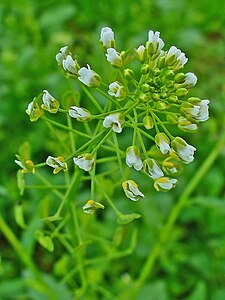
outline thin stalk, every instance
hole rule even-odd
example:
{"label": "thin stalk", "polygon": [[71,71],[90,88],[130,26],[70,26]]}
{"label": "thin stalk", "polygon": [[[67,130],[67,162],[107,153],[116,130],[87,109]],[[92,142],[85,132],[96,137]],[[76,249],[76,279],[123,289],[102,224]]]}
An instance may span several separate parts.
{"label": "thin stalk", "polygon": [[103,113],[103,109],[102,108],[95,98],[94,97],[83,84],[81,85],[83,90],[89,98],[100,113]]}

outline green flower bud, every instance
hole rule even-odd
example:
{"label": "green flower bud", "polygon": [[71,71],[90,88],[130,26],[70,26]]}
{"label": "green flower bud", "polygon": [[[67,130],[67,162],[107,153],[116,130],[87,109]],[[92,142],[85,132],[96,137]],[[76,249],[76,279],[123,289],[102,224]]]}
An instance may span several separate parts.
{"label": "green flower bud", "polygon": [[143,102],[147,102],[149,98],[147,94],[143,93],[142,92],[139,96],[140,101]]}
{"label": "green flower bud", "polygon": [[147,56],[147,49],[142,45],[138,47],[136,51],[137,59],[142,63],[146,60]]}
{"label": "green flower bud", "polygon": [[149,86],[147,83],[141,85],[141,90],[145,93],[149,92],[150,87]]}
{"label": "green flower bud", "polygon": [[126,79],[129,80],[135,79],[134,78],[134,74],[133,70],[127,68],[127,69],[124,70],[124,74]]}
{"label": "green flower bud", "polygon": [[95,209],[101,209],[99,208],[103,209],[105,208],[104,205],[103,205],[100,203],[96,202],[92,200],[88,200],[86,204],[83,207],[83,211],[88,214],[95,214],[93,213],[97,210]]}
{"label": "green flower bud", "polygon": [[169,96],[168,100],[169,102],[173,102],[174,103],[178,101],[178,97],[176,95],[172,95],[170,96]]}
{"label": "green flower bud", "polygon": [[153,121],[152,117],[148,116],[145,116],[143,119],[143,123],[146,129],[148,129],[148,130],[153,128],[154,126],[154,119]]}
{"label": "green flower bud", "polygon": [[167,70],[165,74],[165,78],[168,79],[169,79],[173,78],[174,74],[175,73],[171,70]]}
{"label": "green flower bud", "polygon": [[160,99],[160,95],[156,93],[153,93],[152,95],[152,99],[155,101],[159,101]]}
{"label": "green flower bud", "polygon": [[161,71],[158,69],[154,69],[153,71],[153,75],[154,77],[158,77],[160,75]]}
{"label": "green flower bud", "polygon": [[157,61],[157,65],[159,69],[163,69],[165,65],[165,58],[163,55],[161,58],[160,56],[158,60]]}
{"label": "green flower bud", "polygon": [[147,64],[143,64],[145,65],[142,65],[141,70],[142,75],[143,74],[147,74],[149,71],[149,66]]}
{"label": "green flower bud", "polygon": [[179,88],[176,92],[175,94],[179,97],[182,97],[188,94],[188,90],[184,88]]}
{"label": "green flower bud", "polygon": [[168,104],[162,101],[158,101],[156,105],[156,108],[159,110],[164,110],[168,108]]}
{"label": "green flower bud", "polygon": [[176,75],[174,79],[175,82],[180,83],[184,83],[186,79],[186,75],[183,73],[180,73],[176,74]]}
{"label": "green flower bud", "polygon": [[178,116],[174,113],[167,113],[166,115],[166,119],[169,123],[173,124],[177,124],[178,122]]}

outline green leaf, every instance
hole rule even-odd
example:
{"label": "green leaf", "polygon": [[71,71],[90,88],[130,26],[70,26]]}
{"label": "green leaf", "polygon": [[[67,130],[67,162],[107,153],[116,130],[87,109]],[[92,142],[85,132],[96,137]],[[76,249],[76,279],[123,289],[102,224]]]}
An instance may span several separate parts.
{"label": "green leaf", "polygon": [[15,220],[18,225],[22,228],[24,229],[26,226],[24,219],[23,208],[24,207],[20,204],[16,204],[15,208],[14,209]]}
{"label": "green leaf", "polygon": [[18,170],[17,175],[17,185],[21,196],[22,194],[23,196],[25,186],[24,173],[23,174],[22,170]]}
{"label": "green leaf", "polygon": [[41,245],[48,250],[48,251],[53,252],[54,248],[54,245],[52,240],[49,236],[43,235],[45,234],[41,231],[39,230],[35,232],[35,235],[37,239],[40,244]]}
{"label": "green leaf", "polygon": [[141,215],[139,214],[134,213],[130,214],[123,214],[118,216],[117,221],[120,224],[127,224],[131,222],[135,219],[137,219],[141,217]]}

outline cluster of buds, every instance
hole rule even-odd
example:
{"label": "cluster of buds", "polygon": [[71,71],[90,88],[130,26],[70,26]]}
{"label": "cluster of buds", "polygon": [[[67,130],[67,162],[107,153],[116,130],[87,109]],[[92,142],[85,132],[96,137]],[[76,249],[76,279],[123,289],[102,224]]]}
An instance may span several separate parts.
{"label": "cluster of buds", "polygon": [[[96,140],[92,144],[91,141],[86,142],[87,148],[83,144],[76,152],[76,158],[72,154],[74,164],[86,172],[91,171],[97,163],[94,154],[102,145],[111,139],[112,135],[123,134],[128,126],[133,132],[133,138],[132,143],[128,144],[126,152],[119,149],[119,145],[113,148],[116,152],[121,165],[121,157],[129,168],[133,168],[138,172],[143,172],[154,181],[153,186],[158,191],[170,191],[177,183],[177,177],[181,171],[184,164],[188,164],[193,161],[196,148],[190,145],[181,136],[175,136],[167,129],[168,125],[177,127],[182,132],[189,132],[194,133],[198,128],[199,123],[207,120],[209,116],[208,108],[209,100],[202,100],[196,97],[188,97],[189,90],[197,83],[197,76],[191,72],[183,73],[183,69],[188,60],[185,54],[175,46],[171,46],[168,50],[163,50],[164,44],[159,32],[149,31],[146,44],[127,51],[117,51],[113,29],[106,27],[101,29],[100,44],[107,62],[112,66],[113,81],[105,84],[101,78],[87,63],[87,67],[81,67],[67,46],[62,47],[56,57],[58,64],[65,72],[67,76],[79,81],[86,91],[89,98],[99,111],[99,115],[92,114],[90,105],[88,106],[89,110],[76,104],[66,111],[59,108],[59,102],[47,90],[43,90],[41,106],[39,103],[40,97],[35,98],[28,106],[26,112],[29,116],[31,121],[36,121],[46,111],[52,114],[59,112],[67,113],[74,121],[89,122],[95,119],[99,121],[95,134],[101,136],[96,147]],[[122,186],[126,196],[135,202],[145,195],[139,190],[137,183],[122,174],[124,179]],[[54,168],[54,175],[62,170],[67,172],[68,168],[66,161],[61,157],[48,156],[46,164]],[[94,89],[104,95],[109,104],[103,109],[98,101],[86,87]],[[94,212],[96,208],[99,208],[99,204],[90,199],[84,207],[84,211],[88,213]],[[138,74],[125,66],[135,59],[140,71]],[[27,168],[16,161],[24,170]],[[146,148],[150,141],[153,146]],[[101,137],[102,131],[106,136]]]}

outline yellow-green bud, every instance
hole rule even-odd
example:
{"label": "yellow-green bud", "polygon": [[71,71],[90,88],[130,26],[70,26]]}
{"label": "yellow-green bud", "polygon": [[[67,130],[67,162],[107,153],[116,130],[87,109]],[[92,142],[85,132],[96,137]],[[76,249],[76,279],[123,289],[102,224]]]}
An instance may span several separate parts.
{"label": "yellow-green bud", "polygon": [[175,73],[171,70],[167,70],[169,71],[166,71],[165,76],[166,79],[170,79],[173,78],[174,74]]}
{"label": "yellow-green bud", "polygon": [[165,57],[163,56],[164,57],[160,57],[157,62],[157,65],[159,69],[160,69],[164,68],[165,64]]}
{"label": "yellow-green bud", "polygon": [[160,95],[156,93],[153,93],[152,95],[152,99],[155,101],[159,101],[160,99]]}
{"label": "yellow-green bud", "polygon": [[178,101],[178,97],[175,95],[171,95],[170,97],[169,95],[168,101],[171,102],[177,102]]}
{"label": "yellow-green bud", "polygon": [[143,93],[141,93],[139,97],[140,101],[143,102],[147,102],[149,98],[147,94]]}
{"label": "yellow-green bud", "polygon": [[179,88],[176,92],[175,94],[179,97],[182,97],[188,94],[188,90],[184,88]]}
{"label": "yellow-green bud", "polygon": [[147,74],[149,71],[149,66],[147,64],[143,64],[145,65],[142,65],[141,70],[142,75],[143,74]]}
{"label": "yellow-green bud", "polygon": [[186,75],[183,73],[180,73],[176,74],[176,75],[174,79],[175,82],[180,83],[184,83],[186,79]]}
{"label": "yellow-green bud", "polygon": [[143,123],[146,129],[148,129],[148,130],[153,128],[154,126],[154,122],[152,118],[153,117],[147,116],[146,115],[143,119]]}
{"label": "yellow-green bud", "polygon": [[161,71],[158,69],[154,69],[153,72],[154,77],[158,77],[160,75]]}
{"label": "yellow-green bud", "polygon": [[168,104],[162,101],[158,101],[156,105],[156,108],[159,110],[164,110],[168,108]]}
{"label": "yellow-green bud", "polygon": [[173,124],[177,124],[178,122],[178,116],[174,113],[167,113],[166,115],[166,119],[169,123]]}
{"label": "yellow-green bud", "polygon": [[134,78],[134,74],[133,70],[127,68],[127,69],[124,70],[124,74],[126,79],[128,80],[132,80]]}
{"label": "yellow-green bud", "polygon": [[149,88],[150,88],[148,84],[146,83],[141,85],[141,90],[145,93],[149,92]]}

